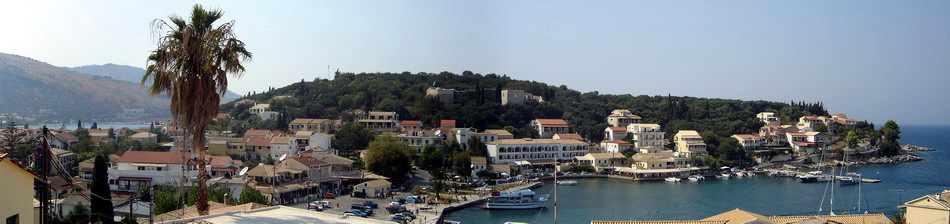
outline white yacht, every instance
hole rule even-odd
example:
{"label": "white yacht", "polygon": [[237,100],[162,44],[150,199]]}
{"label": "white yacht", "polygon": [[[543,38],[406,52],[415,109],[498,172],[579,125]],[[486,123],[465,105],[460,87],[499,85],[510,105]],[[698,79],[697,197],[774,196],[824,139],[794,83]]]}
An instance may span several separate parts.
{"label": "white yacht", "polygon": [[683,179],[676,177],[668,177],[664,179],[666,180],[664,181],[669,182],[679,182]]}
{"label": "white yacht", "polygon": [[704,176],[700,175],[693,175],[689,177],[688,180],[694,182],[701,181],[699,180],[704,180],[705,178]]}
{"label": "white yacht", "polygon": [[565,180],[561,181],[558,181],[557,184],[563,186],[575,186],[579,183],[577,181],[573,180]]}
{"label": "white yacht", "polygon": [[487,201],[483,208],[488,209],[537,209],[545,207],[546,198],[538,197],[533,191],[526,189],[505,193],[497,192],[493,192],[491,197]]}

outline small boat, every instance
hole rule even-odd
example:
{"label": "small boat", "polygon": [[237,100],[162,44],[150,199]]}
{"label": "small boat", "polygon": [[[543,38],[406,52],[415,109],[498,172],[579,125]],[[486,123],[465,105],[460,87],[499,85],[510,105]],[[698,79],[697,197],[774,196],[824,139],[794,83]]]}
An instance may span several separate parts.
{"label": "small boat", "polygon": [[577,185],[577,181],[573,180],[565,180],[561,181],[558,181],[557,184],[563,186],[575,186]]}
{"label": "small boat", "polygon": [[539,197],[532,190],[525,189],[511,192],[503,193],[496,191],[492,191],[492,195],[483,207],[485,209],[537,209],[545,207],[545,203],[547,199]]}
{"label": "small boat", "polygon": [[857,184],[861,182],[861,175],[857,173],[847,173],[847,175],[843,177],[838,180],[841,186],[842,185],[850,185]]}
{"label": "small boat", "polygon": [[706,178],[700,175],[693,175],[689,177],[688,180],[692,182],[696,182],[702,180],[703,180]]}
{"label": "small boat", "polygon": [[733,174],[737,177],[745,177],[748,175],[744,172],[736,172]]}
{"label": "small boat", "polygon": [[731,175],[727,173],[722,173],[724,174],[719,175],[719,177],[724,179],[728,179],[732,176]]}
{"label": "small boat", "polygon": [[682,179],[677,177],[668,177],[664,179],[667,182],[678,182],[682,181]]}

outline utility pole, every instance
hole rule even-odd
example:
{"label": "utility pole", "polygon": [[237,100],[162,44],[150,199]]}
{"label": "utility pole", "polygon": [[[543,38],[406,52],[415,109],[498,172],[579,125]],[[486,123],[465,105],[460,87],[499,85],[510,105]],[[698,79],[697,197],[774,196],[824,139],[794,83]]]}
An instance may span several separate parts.
{"label": "utility pole", "polygon": [[149,224],[153,224],[154,222],[154,202],[155,198],[154,191],[154,186],[151,186],[150,184],[149,189]]}
{"label": "utility pole", "polygon": [[40,157],[38,166],[40,173],[40,181],[36,187],[39,191],[40,203],[40,212],[43,212],[39,217],[39,223],[44,224],[49,223],[49,210],[50,192],[48,180],[50,155],[51,155],[48,143],[49,131],[45,125],[42,130],[43,137],[42,140],[42,145],[38,148],[40,149],[38,155]]}

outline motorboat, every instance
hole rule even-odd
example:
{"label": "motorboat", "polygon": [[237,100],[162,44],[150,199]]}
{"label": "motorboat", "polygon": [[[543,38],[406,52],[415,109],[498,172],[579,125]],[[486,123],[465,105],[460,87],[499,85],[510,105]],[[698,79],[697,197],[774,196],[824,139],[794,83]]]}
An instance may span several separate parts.
{"label": "motorboat", "polygon": [[677,177],[668,177],[664,179],[667,182],[678,182],[682,181],[682,179]]}
{"label": "motorboat", "polygon": [[561,181],[558,181],[557,184],[563,186],[575,186],[579,183],[577,181],[573,180],[565,180]]}
{"label": "motorboat", "polygon": [[724,179],[728,179],[732,176],[728,173],[723,173],[719,175],[720,178]]}
{"label": "motorboat", "polygon": [[511,192],[503,192],[493,191],[491,196],[487,201],[483,208],[488,209],[537,209],[545,207],[545,203],[547,199],[537,196],[534,191],[527,189],[524,189]]}
{"label": "motorboat", "polygon": [[849,173],[838,180],[841,185],[850,185],[857,184],[861,182],[861,175],[857,173]]}
{"label": "motorboat", "polygon": [[692,182],[696,182],[702,180],[703,180],[706,178],[700,175],[693,175],[689,177],[688,180]]}

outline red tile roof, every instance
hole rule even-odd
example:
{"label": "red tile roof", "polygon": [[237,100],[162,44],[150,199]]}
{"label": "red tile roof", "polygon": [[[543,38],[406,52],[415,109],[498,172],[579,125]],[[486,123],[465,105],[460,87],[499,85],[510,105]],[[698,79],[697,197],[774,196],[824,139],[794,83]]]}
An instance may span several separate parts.
{"label": "red tile roof", "polygon": [[536,119],[537,123],[541,124],[542,125],[568,125],[568,124],[565,120],[561,119]]}
{"label": "red tile roof", "polygon": [[216,118],[217,119],[229,118],[230,117],[228,113],[217,113]]}
{"label": "red tile roof", "polygon": [[79,139],[75,136],[69,133],[65,132],[64,132],[62,133],[56,134],[61,138],[68,141],[77,140]]}
{"label": "red tile roof", "polygon": [[312,157],[295,157],[291,159],[293,159],[307,166],[313,166],[317,165],[326,164],[326,162],[324,162]]}
{"label": "red tile roof", "polygon": [[608,127],[610,130],[616,133],[626,133],[627,129],[624,127]]}
{"label": "red tile roof", "polygon": [[245,144],[247,146],[270,146],[270,144],[272,140],[271,138],[246,138],[245,141],[246,141]]}
{"label": "red tile roof", "polygon": [[607,141],[609,140],[605,140],[600,143],[614,143],[622,145],[632,145],[632,143],[624,141],[618,140],[613,140]]}
{"label": "red tile roof", "polygon": [[262,138],[266,138],[269,133],[270,135],[270,131],[268,130],[247,130],[244,134],[245,137],[251,137]]}
{"label": "red tile roof", "polygon": [[583,137],[576,133],[557,133],[559,134],[555,134],[561,139],[572,139],[579,140],[583,141]]}
{"label": "red tile roof", "polygon": [[125,151],[119,159],[114,162],[135,163],[141,163],[164,164],[181,164],[188,160],[190,153],[180,152],[165,152],[143,151]]}
{"label": "red tile roof", "polygon": [[233,161],[232,160],[229,156],[211,156],[211,160],[209,166],[218,167],[222,167],[227,166],[229,161]]}
{"label": "red tile roof", "polygon": [[421,121],[417,120],[403,120],[400,125],[403,127],[417,127],[421,126]]}
{"label": "red tile roof", "polygon": [[456,120],[440,120],[440,126],[445,127],[455,127],[456,125]]}

